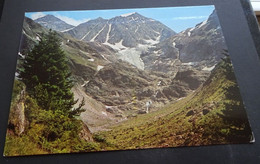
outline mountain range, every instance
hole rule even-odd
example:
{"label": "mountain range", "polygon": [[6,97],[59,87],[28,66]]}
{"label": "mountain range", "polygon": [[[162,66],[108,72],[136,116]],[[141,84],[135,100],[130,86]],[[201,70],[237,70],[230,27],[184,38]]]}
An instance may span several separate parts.
{"label": "mountain range", "polygon": [[69,63],[73,77],[75,80],[75,86],[73,90],[75,97],[80,98],[85,97],[86,103],[87,114],[82,114],[82,119],[89,127],[91,131],[96,131],[104,129],[111,124],[133,117],[144,112],[146,108],[145,104],[149,101],[153,101],[153,108],[150,110],[157,110],[166,104],[172,102],[177,101],[195,90],[205,82],[211,71],[218,62],[222,56],[222,52],[225,47],[224,39],[215,10],[208,19],[192,28],[185,30],[178,34],[158,21],[143,16],[137,13],[132,13],[119,16],[109,19],[98,18],[81,24],[75,27],[64,25],[62,29],[58,24],[64,24],[59,19],[49,15],[38,19],[34,21],[25,17],[24,24],[22,41],[20,53],[20,57],[23,57],[41,38],[42,33],[47,33],[48,28],[56,29],[61,40],[61,45],[69,59]]}
{"label": "mountain range", "polygon": [[158,21],[143,16],[138,13],[129,13],[109,19],[104,19],[100,17],[96,19],[88,21],[72,28],[67,25],[62,26],[67,29],[60,29],[57,22],[61,22],[62,25],[66,23],[56,18],[54,20],[53,16],[48,15],[44,17],[40,18],[35,21],[48,28],[58,29],[66,34],[70,34],[72,37],[82,41],[100,43],[109,47],[116,51],[117,58],[121,59],[130,63],[141,69],[176,73],[175,68],[185,65],[189,65],[198,66],[202,69],[212,69],[222,56],[222,51],[226,48],[224,39],[218,18],[215,9],[207,20],[196,25],[195,27],[186,29],[178,34],[174,31]]}

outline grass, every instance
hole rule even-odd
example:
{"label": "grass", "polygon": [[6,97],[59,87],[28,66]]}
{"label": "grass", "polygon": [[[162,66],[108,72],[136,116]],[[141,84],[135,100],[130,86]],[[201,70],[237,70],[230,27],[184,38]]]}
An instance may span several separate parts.
{"label": "grass", "polygon": [[[137,117],[122,123],[119,125],[112,128],[112,130],[105,132],[100,132],[99,134],[105,137],[107,141],[115,145],[116,149],[134,149],[143,148],[166,147],[188,146],[192,146],[214,144],[241,143],[248,143],[251,135],[248,121],[240,122],[241,125],[233,124],[237,120],[232,119],[232,114],[239,112],[241,117],[242,118],[246,118],[245,110],[243,109],[239,111],[239,103],[241,106],[242,102],[241,96],[237,99],[228,99],[226,95],[229,88],[237,85],[234,79],[228,79],[226,75],[226,70],[224,69],[225,63],[221,62],[213,72],[208,81],[199,89],[185,98],[175,103],[167,105],[158,111],[144,115],[139,115]],[[227,105],[230,105],[233,104],[232,109],[227,109]],[[234,94],[239,95],[238,87]],[[230,115],[226,115],[228,110],[230,110]],[[231,118],[231,121],[226,121]]]}
{"label": "grass", "polygon": [[27,155],[44,154],[49,154],[49,152],[41,148],[38,144],[33,142],[30,138],[29,136],[17,136],[7,135],[6,139],[4,152],[4,156],[18,156],[22,154],[23,155]]}

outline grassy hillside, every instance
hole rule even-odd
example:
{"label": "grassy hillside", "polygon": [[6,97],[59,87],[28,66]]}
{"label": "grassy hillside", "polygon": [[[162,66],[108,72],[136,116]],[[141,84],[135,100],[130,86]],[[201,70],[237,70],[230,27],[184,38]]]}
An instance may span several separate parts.
{"label": "grassy hillside", "polygon": [[226,58],[216,66],[211,75],[205,84],[195,92],[191,94],[186,98],[167,106],[160,110],[146,115],[142,115],[121,124],[110,131],[104,132],[98,134],[109,142],[115,145],[119,149],[145,148],[160,147],[192,146],[214,144],[237,143],[248,143],[251,137],[249,124],[246,115],[235,78],[232,66],[229,59]]}

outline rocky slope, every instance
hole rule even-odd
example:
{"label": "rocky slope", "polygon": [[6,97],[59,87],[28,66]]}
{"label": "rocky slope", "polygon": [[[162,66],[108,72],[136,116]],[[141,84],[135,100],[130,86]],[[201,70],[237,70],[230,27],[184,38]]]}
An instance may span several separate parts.
{"label": "rocky slope", "polygon": [[87,42],[96,42],[101,43],[110,47],[117,51],[117,57],[134,65],[140,69],[144,69],[144,64],[140,56],[140,55],[150,47],[176,34],[175,32],[166,26],[159,22],[153,19],[145,17],[137,13],[131,13],[108,19],[98,18],[79,25],[71,30],[65,32],[80,40]]}
{"label": "rocky slope", "polygon": [[176,72],[176,68],[181,68],[186,66],[190,66],[197,69],[202,70],[212,70],[215,64],[219,62],[222,56],[223,49],[227,49],[223,35],[217,15],[215,9],[206,21],[198,24],[194,27],[183,31],[161,42],[154,47],[150,48],[148,52],[142,54],[141,57],[145,64],[145,69],[167,72]]}
{"label": "rocky slope", "polygon": [[73,29],[67,32],[77,39],[89,42],[97,42],[106,44],[112,47],[116,47],[118,49],[122,49],[125,47],[135,47],[139,44],[144,44],[161,41],[175,34],[175,32],[166,26],[161,23],[157,21],[143,16],[137,13],[126,14],[109,19],[98,18],[79,25]]}
{"label": "rocky slope", "polygon": [[193,93],[175,103],[164,106],[161,110],[151,113],[145,115],[141,115],[134,119],[123,122],[109,131],[105,132],[100,132],[99,135],[103,136],[109,142],[116,145],[116,150],[121,149],[134,149],[166,147],[195,146],[214,144],[249,143],[251,139],[252,135],[250,127],[236,81],[231,63],[231,62],[227,60],[219,63],[213,70],[206,83],[203,85]]}

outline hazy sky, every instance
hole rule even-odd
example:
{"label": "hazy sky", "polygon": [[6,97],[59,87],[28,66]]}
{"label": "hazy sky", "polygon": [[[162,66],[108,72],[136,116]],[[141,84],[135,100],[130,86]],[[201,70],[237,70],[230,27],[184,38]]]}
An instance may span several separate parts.
{"label": "hazy sky", "polygon": [[43,12],[29,12],[24,15],[33,19],[36,19],[45,15],[50,14],[55,16],[59,18],[69,24],[76,25],[83,23],[91,19],[95,19],[101,17],[105,19],[109,19],[113,17],[128,13],[137,12],[143,16],[157,20],[174,30],[174,31],[179,32],[188,28],[193,27],[197,24],[207,19],[209,15],[213,12],[215,6],[200,6],[178,7],[154,8],[129,9],[102,10],[70,11],[65,11]]}

